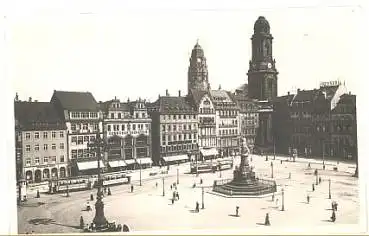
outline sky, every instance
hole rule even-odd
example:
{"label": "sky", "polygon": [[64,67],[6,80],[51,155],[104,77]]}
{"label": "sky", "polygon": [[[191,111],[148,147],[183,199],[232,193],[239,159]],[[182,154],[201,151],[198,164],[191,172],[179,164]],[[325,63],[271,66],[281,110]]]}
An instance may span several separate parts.
{"label": "sky", "polygon": [[224,89],[233,90],[247,81],[248,62],[251,58],[251,40],[254,23],[260,15],[265,16],[270,24],[273,37],[273,54],[278,72],[278,95],[283,95],[298,88],[307,89],[318,87],[321,81],[344,80],[349,91],[355,92],[359,85],[360,67],[356,61],[365,42],[360,40],[362,32],[362,9],[354,4],[336,5],[316,7],[278,7],[270,8],[251,4],[243,7],[216,8],[197,6],[180,8],[170,7],[165,8],[149,7],[128,7],[121,5],[108,4],[103,7],[77,8],[21,9],[7,17],[6,39],[9,52],[8,73],[14,92],[18,92],[20,99],[25,100],[29,97],[41,101],[49,101],[54,90],[87,91],[92,92],[97,101],[105,101],[117,97],[123,100],[142,98],[156,100],[159,94],[163,95],[168,88],[170,95],[177,95],[180,89],[184,95],[187,91],[187,75],[190,53],[197,40],[204,50],[208,65],[210,83],[213,89],[218,89],[219,85]]}

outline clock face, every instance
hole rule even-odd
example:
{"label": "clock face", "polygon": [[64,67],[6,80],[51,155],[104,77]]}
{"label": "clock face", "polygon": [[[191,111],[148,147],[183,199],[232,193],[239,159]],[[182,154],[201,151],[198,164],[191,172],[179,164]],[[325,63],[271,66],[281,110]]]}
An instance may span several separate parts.
{"label": "clock face", "polygon": [[269,64],[267,65],[269,69],[272,68],[272,64],[271,63],[267,63]]}
{"label": "clock face", "polygon": [[201,62],[201,58],[197,58],[197,62]]}

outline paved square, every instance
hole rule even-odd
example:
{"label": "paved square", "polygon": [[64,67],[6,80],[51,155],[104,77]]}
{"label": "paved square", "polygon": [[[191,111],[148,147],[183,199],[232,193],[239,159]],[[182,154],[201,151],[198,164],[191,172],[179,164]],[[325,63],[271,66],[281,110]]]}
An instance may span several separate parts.
{"label": "paved square", "polygon": [[[133,173],[132,177],[135,188],[133,193],[129,193],[130,185],[124,185],[111,187],[112,196],[108,196],[103,199],[105,206],[105,214],[108,220],[128,225],[132,231],[149,230],[233,229],[248,229],[258,227],[267,227],[263,225],[266,212],[270,215],[271,228],[302,227],[312,227],[337,224],[359,224],[359,210],[358,179],[351,176],[355,170],[355,164],[339,163],[337,172],[332,170],[336,163],[326,161],[326,170],[322,170],[321,161],[308,160],[299,158],[294,162],[280,162],[285,157],[278,157],[274,162],[274,176],[278,186],[278,191],[275,195],[275,201],[269,196],[258,198],[225,198],[211,193],[211,185],[215,179],[219,179],[220,172],[202,174],[198,177],[189,173],[189,163],[179,166],[180,172],[178,190],[180,199],[172,205],[171,201],[172,193],[170,185],[176,181],[177,166],[172,166],[164,181],[165,197],[162,196],[163,186],[161,176],[149,177],[149,169],[142,172],[143,177],[142,186],[139,186],[139,172]],[[41,195],[40,200],[30,196],[28,202],[18,208],[18,217],[19,233],[31,232],[42,233],[81,232],[79,228],[79,217],[83,216],[85,223],[90,223],[94,216],[94,211],[87,212],[83,210],[89,198],[91,191],[73,192],[69,198],[61,194],[57,195]],[[262,157],[254,155],[251,164],[255,169],[257,176],[264,178],[271,178],[271,157],[268,162]],[[332,200],[338,203],[337,219],[335,223],[330,222]],[[322,179],[322,183],[316,186],[312,192],[312,185],[316,180],[313,172],[317,168]],[[205,189],[204,201],[205,209],[201,211],[202,193],[200,178],[204,180],[203,185]],[[282,186],[285,191],[285,211],[281,211],[282,200],[280,193]],[[222,178],[232,178],[232,169],[221,172]],[[196,200],[200,203],[200,213],[194,212]],[[239,206],[240,217],[234,217],[236,206]],[[329,184],[331,178],[331,192],[332,198],[328,200]],[[309,194],[311,203],[307,204],[307,194]],[[235,158],[235,164],[239,164],[240,158]],[[311,169],[306,168],[311,161]],[[196,182],[196,189],[191,185]],[[291,179],[287,178],[291,172]],[[96,195],[96,190],[92,192]]]}

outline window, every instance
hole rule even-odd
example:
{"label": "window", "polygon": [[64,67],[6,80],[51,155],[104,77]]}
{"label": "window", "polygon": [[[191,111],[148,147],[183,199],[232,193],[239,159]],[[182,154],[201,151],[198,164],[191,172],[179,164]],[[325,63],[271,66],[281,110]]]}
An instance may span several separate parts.
{"label": "window", "polygon": [[29,152],[30,152],[31,147],[29,146],[31,145],[26,145],[26,151]]}
{"label": "window", "polygon": [[111,113],[110,117],[111,115],[111,119],[114,119],[114,113]]}
{"label": "window", "polygon": [[25,139],[28,140],[30,139],[30,133],[26,133],[25,135]]}
{"label": "window", "polygon": [[164,135],[162,137],[162,145],[166,145],[165,144],[166,139]]}
{"label": "window", "polygon": [[176,131],[176,125],[173,125],[173,131]]}
{"label": "window", "polygon": [[56,156],[52,156],[50,157],[51,161],[52,162],[56,162]]}
{"label": "window", "polygon": [[83,125],[83,130],[87,130],[88,129],[88,125],[89,124],[85,123]]}
{"label": "window", "polygon": [[176,115],[173,115],[173,119],[176,120]]}
{"label": "window", "polygon": [[35,157],[34,162],[35,160],[35,165],[39,165],[40,164],[40,160],[39,157]]}
{"label": "window", "polygon": [[136,124],[133,124],[132,129],[135,130],[136,130]]}
{"label": "window", "polygon": [[26,165],[28,165],[26,166],[31,165],[31,159],[29,158],[26,159]]}
{"label": "window", "polygon": [[56,132],[54,130],[52,133],[52,138],[56,138]]}
{"label": "window", "polygon": [[76,130],[76,124],[71,124],[71,130],[74,131]]}
{"label": "window", "polygon": [[108,125],[107,128],[108,131],[111,131],[111,125]]}
{"label": "window", "polygon": [[88,142],[89,140],[89,136],[84,136],[84,142]]}
{"label": "window", "polygon": [[71,151],[72,157],[73,159],[77,158],[77,150],[73,150]]}
{"label": "window", "polygon": [[76,144],[77,142],[77,137],[72,137],[71,142]]}
{"label": "window", "polygon": [[39,151],[39,144],[35,144],[35,149],[34,147],[35,151]]}
{"label": "window", "polygon": [[94,124],[94,130],[98,130],[98,126],[99,128],[98,124]]}
{"label": "window", "polygon": [[60,162],[63,163],[65,162],[64,155],[61,155],[60,158]]}
{"label": "window", "polygon": [[48,150],[48,144],[44,144],[44,148],[42,149],[47,150]]}
{"label": "window", "polygon": [[125,125],[123,123],[122,127],[122,131],[126,130],[125,129]]}
{"label": "window", "polygon": [[65,137],[64,136],[64,132],[62,131],[60,131],[59,136],[61,138]]}
{"label": "window", "polygon": [[90,136],[90,141],[94,141],[95,140],[95,136]]}
{"label": "window", "polygon": [[52,150],[55,150],[56,148],[56,144],[52,144]]}
{"label": "window", "polygon": [[139,114],[137,113],[135,114],[136,118],[139,118]]}
{"label": "window", "polygon": [[164,125],[162,125],[162,131],[164,131],[165,133],[166,129],[165,130],[166,126]]}
{"label": "window", "polygon": [[47,163],[49,158],[48,157],[44,157],[43,162],[46,163]]}
{"label": "window", "polygon": [[48,133],[47,132],[43,132],[43,138],[46,139],[48,138]]}
{"label": "window", "polygon": [[145,118],[146,117],[145,113],[142,113],[142,118]]}
{"label": "window", "polygon": [[79,136],[78,139],[78,143],[76,144],[83,144],[83,136]]}
{"label": "window", "polygon": [[121,119],[121,113],[118,113],[118,119]]}
{"label": "window", "polygon": [[64,149],[64,143],[60,143],[59,147],[60,145],[60,149]]}
{"label": "window", "polygon": [[34,137],[35,139],[39,139],[39,132],[35,132]]}

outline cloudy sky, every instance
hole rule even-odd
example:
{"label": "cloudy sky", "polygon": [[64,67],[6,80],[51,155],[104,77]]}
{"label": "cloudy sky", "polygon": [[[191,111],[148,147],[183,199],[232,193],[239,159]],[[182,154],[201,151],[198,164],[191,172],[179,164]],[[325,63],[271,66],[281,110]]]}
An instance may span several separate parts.
{"label": "cloudy sky", "polygon": [[354,93],[359,85],[360,69],[357,62],[363,46],[366,42],[362,40],[362,9],[355,4],[344,4],[337,1],[314,7],[302,4],[287,8],[288,4],[272,7],[268,4],[258,5],[250,1],[250,4],[223,6],[219,5],[186,5],[180,8],[169,4],[163,7],[118,4],[114,2],[104,5],[92,4],[87,7],[82,4],[72,8],[60,2],[50,7],[38,8],[34,4],[18,9],[7,17],[7,25],[6,38],[9,51],[9,78],[22,100],[29,97],[43,101],[49,101],[54,90],[91,91],[97,100],[107,100],[116,96],[122,99],[143,97],[153,100],[167,89],[174,95],[178,90],[187,91],[187,74],[190,53],[198,38],[207,58],[210,84],[216,90],[220,84],[224,89],[232,90],[247,81],[248,62],[251,57],[251,38],[255,20],[262,14],[269,21],[274,38],[273,45],[273,53],[279,73],[278,94],[282,95],[296,88],[309,89],[319,86],[319,82],[339,79],[346,82],[348,89]]}

